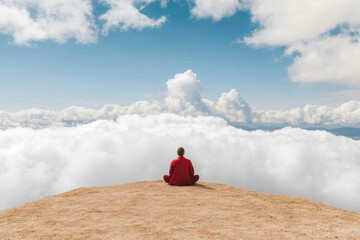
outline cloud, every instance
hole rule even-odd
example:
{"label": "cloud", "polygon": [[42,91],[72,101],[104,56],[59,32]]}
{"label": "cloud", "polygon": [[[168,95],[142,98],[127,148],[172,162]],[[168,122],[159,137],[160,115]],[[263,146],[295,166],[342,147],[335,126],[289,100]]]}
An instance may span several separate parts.
{"label": "cloud", "polygon": [[229,121],[232,122],[251,123],[253,116],[252,111],[247,102],[242,99],[239,95],[236,89],[232,89],[228,92],[223,92],[215,105],[208,100],[207,103],[210,108],[213,115],[220,116]]}
{"label": "cloud", "polygon": [[14,43],[22,45],[31,45],[31,43],[36,41],[53,40],[59,43],[63,43],[69,39],[73,38],[79,43],[88,43],[97,41],[97,28],[94,23],[91,0],[55,0],[51,1],[43,0],[0,0],[0,33],[12,36]]}
{"label": "cloud", "polygon": [[309,131],[293,128],[286,128],[272,132],[257,131],[249,132],[229,126],[223,119],[209,116],[194,117],[171,114],[158,114],[141,117],[137,115],[126,115],[118,117],[116,121],[103,120],[68,128],[48,128],[35,130],[28,128],[14,128],[0,131],[0,202],[0,208],[6,208],[40,198],[50,194],[54,194],[80,187],[111,185],[144,180],[158,180],[167,173],[170,161],[175,158],[177,146],[183,146],[186,150],[186,156],[193,161],[195,172],[199,174],[202,181],[230,184],[236,187],[258,191],[304,197],[351,210],[359,211],[360,194],[358,190],[360,169],[360,142],[343,137],[338,137],[323,131]]}
{"label": "cloud", "polygon": [[239,94],[236,89],[232,89],[228,92],[223,92],[216,102],[201,95],[201,85],[195,74],[190,69],[182,73],[177,74],[166,82],[168,90],[165,96],[165,104],[155,101],[138,101],[128,106],[122,106],[114,104],[108,104],[99,109],[87,108],[76,106],[66,108],[59,112],[37,109],[30,109],[17,112],[12,112],[0,111],[0,129],[6,129],[16,127],[26,127],[36,129],[51,127],[72,126],[89,123],[98,120],[115,120],[119,115],[136,114],[143,116],[162,113],[172,113],[184,116],[213,116],[220,117],[231,123],[248,124],[259,127],[260,126],[278,125],[287,126],[349,126],[358,127],[360,123],[360,101],[351,101],[344,103],[337,107],[322,106],[314,105],[306,105],[302,108],[291,109],[286,111],[274,110],[266,110],[253,109]]}
{"label": "cloud", "polygon": [[208,112],[208,110],[202,99],[200,92],[200,81],[196,79],[196,74],[191,71],[192,70],[187,70],[186,72],[175,75],[174,79],[169,79],[167,83],[167,87],[168,91],[167,95],[165,99],[168,110],[170,112],[181,114],[186,114],[197,115],[203,113]]}
{"label": "cloud", "polygon": [[[29,0],[25,1],[19,0],[0,0],[0,33],[12,36],[14,43],[16,44],[29,46],[38,41],[53,40],[59,43],[63,43],[70,39],[74,39],[79,43],[91,43],[97,41],[98,27],[94,22],[94,18],[91,0],[55,0],[51,1],[41,0]],[[99,2],[106,4],[110,9],[98,17],[105,22],[101,31],[106,35],[111,30],[118,28],[125,30],[133,29],[140,30],[147,28],[158,27],[165,23],[167,17],[163,16],[157,19],[151,18],[140,12],[142,9],[156,0],[99,0]],[[166,7],[167,0],[160,0],[161,7]]]}
{"label": "cloud", "polygon": [[212,18],[214,21],[218,21],[222,19],[222,18],[229,17],[235,14],[235,12],[241,8],[241,4],[240,4],[239,0],[193,0],[194,5],[191,9],[190,11],[192,16],[198,19],[207,18]]}
{"label": "cloud", "polygon": [[360,57],[360,47],[359,43],[360,25],[360,18],[357,16],[360,9],[360,2],[355,0],[327,0],[313,1],[309,0],[303,1],[273,0],[245,0],[244,5],[252,16],[252,21],[259,26],[248,36],[243,38],[240,42],[256,47],[273,46],[286,46],[285,55],[290,56],[295,55],[294,62],[288,69],[290,80],[301,83],[313,83],[324,82],[352,86],[358,88],[360,84],[359,76],[359,69],[356,64]]}
{"label": "cloud", "polygon": [[146,98],[152,98],[154,95],[151,93],[145,93],[144,96]]}
{"label": "cloud", "polygon": [[273,125],[289,125],[293,126],[310,125],[314,125],[329,126],[333,125],[340,126],[358,126],[360,122],[360,102],[356,101],[349,101],[335,108],[327,106],[310,105],[306,105],[302,108],[297,108],[286,111],[275,111],[277,110],[261,111],[259,110],[254,113],[254,117],[253,122],[255,123]]}
{"label": "cloud", "polygon": [[167,7],[167,4],[169,0],[160,0],[160,3],[161,7],[164,7],[162,8]]}
{"label": "cloud", "polygon": [[[106,36],[110,30],[120,28],[121,30],[125,30],[132,29],[141,30],[145,28],[151,28],[158,27],[165,23],[167,17],[163,16],[157,19],[150,18],[140,11],[149,4],[157,0],[100,0],[100,2],[104,3],[110,7],[108,11],[100,16],[99,19],[105,21],[102,31]],[[161,1],[161,6],[166,6],[166,1]]]}
{"label": "cloud", "polygon": [[219,116],[230,121],[247,123],[251,121],[251,110],[247,103],[239,96],[237,90],[233,89],[226,93],[222,93],[217,102],[213,102],[212,100],[204,98],[201,94],[201,90],[200,81],[196,79],[196,74],[189,70],[188,70],[181,74],[176,74],[173,79],[169,79],[167,83],[168,92],[165,99],[167,112],[183,115],[189,115],[193,116],[204,115]]}
{"label": "cloud", "polygon": [[258,28],[254,30],[250,36],[244,38],[246,43],[257,46],[265,45],[270,46],[285,46],[302,41],[306,41],[314,39],[329,31],[346,25],[358,29],[360,22],[358,15],[360,8],[360,2],[353,0],[324,0],[314,1],[308,0],[304,1],[272,0],[245,0],[244,4],[250,12],[252,16],[252,21],[258,24]]}
{"label": "cloud", "polygon": [[354,89],[352,90],[347,90],[341,91],[329,92],[322,95],[326,96],[330,96],[344,99],[351,100],[355,100],[359,101],[360,99],[360,89]]}
{"label": "cloud", "polygon": [[4,129],[20,127],[39,129],[50,127],[71,127],[76,125],[89,123],[98,120],[116,120],[117,117],[121,115],[132,114],[137,114],[141,116],[152,114],[157,114],[163,111],[159,102],[155,101],[139,101],[127,106],[122,106],[114,104],[108,104],[99,109],[86,108],[77,106],[73,106],[66,108],[59,112],[39,109],[34,108],[17,112],[12,112],[0,111],[0,129]]}
{"label": "cloud", "polygon": [[305,43],[294,44],[287,49],[285,53],[290,56],[293,52],[298,52],[302,54],[295,57],[294,62],[288,69],[290,79],[295,82],[306,83],[326,82],[346,85],[360,88],[360,70],[357,63],[360,62],[360,45],[358,37],[351,36],[347,34],[340,34],[333,36],[324,36]]}

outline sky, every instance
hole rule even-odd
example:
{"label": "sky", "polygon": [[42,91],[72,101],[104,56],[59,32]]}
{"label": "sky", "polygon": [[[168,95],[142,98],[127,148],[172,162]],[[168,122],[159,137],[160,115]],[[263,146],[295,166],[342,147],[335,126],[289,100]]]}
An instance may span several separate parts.
{"label": "sky", "polygon": [[[297,6],[299,1],[246,1],[228,0],[216,1],[208,0],[180,1],[131,0],[121,1],[112,0],[92,1],[88,0],[60,1],[45,4],[43,0],[20,1],[16,0],[0,0],[0,110],[13,112],[33,108],[59,111],[70,106],[78,106],[98,109],[107,104],[129,105],[140,100],[155,100],[163,102],[166,94],[166,82],[177,74],[192,69],[201,83],[201,95],[216,101],[220,94],[235,88],[243,99],[256,109],[288,110],[309,104],[335,107],[350,100],[358,100],[358,68],[349,64],[331,72],[332,66],[343,59],[356,61],[360,56],[357,38],[359,20],[354,9],[360,4],[355,1],[323,1],[323,5],[307,2],[302,6]],[[340,15],[330,22],[323,19],[330,11]],[[314,10],[301,15],[296,14],[299,7]],[[276,8],[267,7],[272,3],[281,6]],[[331,52],[335,44],[338,51]],[[297,23],[307,26],[300,29]],[[323,49],[315,48],[316,44],[321,45]],[[339,6],[343,11],[338,12]]]}

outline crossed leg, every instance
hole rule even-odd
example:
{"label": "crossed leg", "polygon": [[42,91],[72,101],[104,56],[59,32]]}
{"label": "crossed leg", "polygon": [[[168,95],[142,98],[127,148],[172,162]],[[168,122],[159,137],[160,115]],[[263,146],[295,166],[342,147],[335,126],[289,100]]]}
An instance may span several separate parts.
{"label": "crossed leg", "polygon": [[[192,184],[196,183],[199,179],[199,175],[194,175],[192,179]],[[163,178],[165,182],[169,183],[170,180],[170,176],[168,175],[164,175]]]}

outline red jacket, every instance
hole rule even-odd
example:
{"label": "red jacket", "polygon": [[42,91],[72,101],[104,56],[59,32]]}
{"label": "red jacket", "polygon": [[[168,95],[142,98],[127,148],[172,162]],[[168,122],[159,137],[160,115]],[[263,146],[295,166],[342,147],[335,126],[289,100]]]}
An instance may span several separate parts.
{"label": "red jacket", "polygon": [[192,184],[194,183],[193,179],[194,175],[194,169],[192,163],[189,159],[187,159],[184,157],[178,157],[178,158],[172,161],[171,163],[169,172],[170,178],[169,184],[174,185],[187,185]]}

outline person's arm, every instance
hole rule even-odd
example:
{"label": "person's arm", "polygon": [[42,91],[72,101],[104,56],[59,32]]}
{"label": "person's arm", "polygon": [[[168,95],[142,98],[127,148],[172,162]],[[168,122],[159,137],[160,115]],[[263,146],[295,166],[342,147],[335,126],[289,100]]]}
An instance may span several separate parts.
{"label": "person's arm", "polygon": [[190,172],[191,176],[194,176],[194,169],[191,161],[189,159],[190,165]]}
{"label": "person's arm", "polygon": [[172,161],[170,165],[169,173],[170,177],[171,177],[174,171],[174,162]]}

